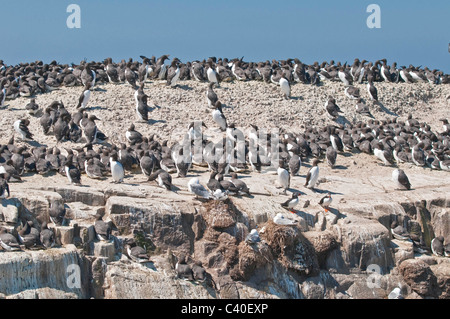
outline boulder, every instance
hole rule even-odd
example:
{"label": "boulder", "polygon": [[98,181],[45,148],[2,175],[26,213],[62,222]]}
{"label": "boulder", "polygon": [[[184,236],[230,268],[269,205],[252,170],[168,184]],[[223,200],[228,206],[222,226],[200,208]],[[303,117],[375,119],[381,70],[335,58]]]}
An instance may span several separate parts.
{"label": "boulder", "polygon": [[116,252],[114,241],[109,241],[105,242],[99,241],[90,243],[90,255],[92,255],[96,257],[104,258],[107,262],[113,261],[115,260],[115,256]]}
{"label": "boulder", "polygon": [[92,206],[103,206],[106,204],[105,195],[101,192],[97,190],[79,186],[69,185],[64,187],[58,186],[45,186],[40,189],[44,190],[48,190],[60,194],[66,203],[81,202],[87,205]]}
{"label": "boulder", "polygon": [[326,261],[328,256],[330,252],[338,246],[333,234],[331,231],[315,232],[317,231],[311,231],[303,233],[303,234],[307,240],[311,243],[314,249],[318,259],[319,264],[321,268],[326,268]]}
{"label": "boulder", "polygon": [[394,256],[396,265],[398,266],[405,260],[414,258],[414,254],[413,245],[412,241],[409,241],[393,239],[391,242],[391,246],[394,252]]}
{"label": "boulder", "polygon": [[[75,296],[78,298],[86,298],[89,296],[88,285],[88,271],[82,257],[77,251],[75,245],[68,245],[63,248],[53,248],[45,250],[33,251],[29,250],[18,252],[2,252],[0,255],[0,293],[9,296],[16,295],[17,298],[26,297],[64,296]],[[26,292],[29,291],[31,295]]]}
{"label": "boulder", "polygon": [[371,264],[377,265],[384,270],[394,266],[394,257],[390,245],[390,234],[389,230],[377,221],[364,218],[348,213],[345,218],[339,220],[337,224],[333,226],[333,230],[334,236],[340,245],[340,257],[335,256],[336,260],[342,259],[348,268],[357,268],[364,270]]}
{"label": "boulder", "polygon": [[22,208],[22,203],[16,198],[9,198],[7,199],[2,199],[1,201],[0,212],[0,221],[2,221],[11,224],[18,224],[20,212]]}
{"label": "boulder", "polygon": [[400,263],[399,270],[403,278],[407,284],[411,287],[413,291],[422,296],[433,297],[437,297],[438,293],[437,294],[438,287],[437,282],[437,278],[431,270],[430,266],[423,261],[415,259],[408,259]]}

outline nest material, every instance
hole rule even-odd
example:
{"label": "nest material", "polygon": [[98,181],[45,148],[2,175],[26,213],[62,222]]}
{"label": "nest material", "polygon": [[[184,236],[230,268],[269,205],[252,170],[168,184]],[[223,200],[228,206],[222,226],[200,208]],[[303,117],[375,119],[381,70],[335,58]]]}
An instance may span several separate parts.
{"label": "nest material", "polygon": [[236,215],[234,211],[230,207],[226,201],[210,201],[203,205],[202,215],[208,226],[217,229],[222,229],[230,227],[236,225]]}

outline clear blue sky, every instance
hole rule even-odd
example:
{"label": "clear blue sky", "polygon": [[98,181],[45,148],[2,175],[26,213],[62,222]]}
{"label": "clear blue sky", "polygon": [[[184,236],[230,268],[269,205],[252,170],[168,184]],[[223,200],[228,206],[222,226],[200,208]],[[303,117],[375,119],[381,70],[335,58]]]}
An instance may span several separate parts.
{"label": "clear blue sky", "polygon": [[[48,62],[54,59],[61,63],[78,63],[83,59],[98,61],[110,56],[116,61],[130,58],[139,59],[139,55],[158,56],[166,53],[183,61],[207,58],[211,56],[234,58],[244,56],[246,61],[256,61],[270,59],[298,58],[307,63],[333,60],[352,63],[355,57],[372,61],[386,57],[389,63],[396,61],[401,65],[423,65],[450,73],[450,55],[447,48],[450,38],[450,0],[419,1],[351,0],[343,1],[321,0],[316,1],[284,0],[277,1],[261,0],[229,0],[225,1],[209,0],[122,1],[112,0],[53,0],[49,1],[17,0],[13,1],[2,1],[0,25],[0,58],[8,64],[41,60]],[[381,6],[381,29],[369,29],[366,25],[367,16],[366,9],[371,2]],[[81,6],[81,29],[69,29],[66,25],[68,14],[65,9],[72,3]]]}

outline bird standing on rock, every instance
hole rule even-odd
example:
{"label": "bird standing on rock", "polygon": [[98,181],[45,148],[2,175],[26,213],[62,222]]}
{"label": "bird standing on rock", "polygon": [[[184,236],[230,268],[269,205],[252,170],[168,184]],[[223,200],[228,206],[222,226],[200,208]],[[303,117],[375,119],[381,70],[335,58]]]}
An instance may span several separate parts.
{"label": "bird standing on rock", "polygon": [[328,212],[329,208],[330,204],[331,206],[332,200],[331,193],[328,193],[327,195],[320,199],[322,200],[319,201],[319,205],[325,209],[325,212]]}
{"label": "bird standing on rock", "polygon": [[285,202],[280,205],[283,207],[289,209],[289,210],[291,213],[295,213],[294,208],[294,207],[298,205],[299,201],[298,195],[299,197],[300,193],[296,192],[293,192],[291,198]]}

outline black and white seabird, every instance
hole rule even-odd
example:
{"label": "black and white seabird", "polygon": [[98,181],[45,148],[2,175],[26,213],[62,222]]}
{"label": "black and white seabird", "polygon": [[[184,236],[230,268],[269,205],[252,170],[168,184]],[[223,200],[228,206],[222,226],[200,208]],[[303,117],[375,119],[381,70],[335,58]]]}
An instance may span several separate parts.
{"label": "black and white seabird", "polygon": [[125,176],[125,171],[123,166],[120,161],[119,163],[118,157],[118,153],[114,152],[110,155],[110,165],[111,173],[113,180],[114,183],[122,183]]}
{"label": "black and white seabird", "polygon": [[304,186],[313,190],[319,178],[319,168],[318,164],[320,163],[320,160],[316,158],[313,162],[313,166],[309,169],[306,177],[306,181]]}
{"label": "black and white seabird", "polygon": [[341,66],[338,71],[338,78],[343,82],[345,86],[348,86],[352,85],[353,81],[353,79],[351,75],[345,70],[344,66]]}
{"label": "black and white seabird", "polygon": [[20,138],[24,141],[31,141],[33,138],[33,134],[29,131],[28,127],[30,123],[31,122],[27,119],[21,119],[23,120],[19,120],[15,121],[13,126],[14,126],[15,131],[19,134]]}
{"label": "black and white seabird", "polygon": [[143,137],[141,133],[135,130],[135,125],[133,124],[132,123],[126,133],[126,137],[132,146],[133,145],[140,143],[143,141]]}
{"label": "black and white seabird", "polygon": [[91,92],[90,87],[91,89],[91,84],[89,83],[87,83],[84,88],[83,91],[80,96],[78,102],[77,109],[81,108],[82,109],[86,109],[89,101],[90,100]]}
{"label": "black and white seabird", "polygon": [[63,225],[66,212],[66,209],[64,203],[59,202],[61,201],[52,200],[50,203],[49,212],[50,221],[56,225],[56,226],[60,226]]}
{"label": "black and white seabird", "polygon": [[211,82],[208,86],[206,93],[207,100],[209,108],[214,108],[218,100],[218,98],[217,94],[213,91],[214,82]]}
{"label": "black and white seabird", "polygon": [[294,207],[298,205],[299,201],[299,200],[298,196],[301,194],[297,192],[293,192],[290,199],[285,202],[281,204],[281,206],[288,209],[291,213],[295,213],[294,211]]}
{"label": "black and white seabird", "polygon": [[244,195],[251,196],[250,190],[249,189],[245,182],[242,182],[244,181],[238,179],[238,176],[235,172],[231,173],[231,180],[229,180],[233,183],[237,190],[238,191],[238,195]]}
{"label": "black and white seabird", "polygon": [[107,222],[103,221],[103,217],[102,214],[98,213],[95,216],[96,219],[94,223],[94,228],[97,235],[97,239],[101,241],[108,241],[111,239],[111,235],[112,229],[109,222]]}
{"label": "black and white seabird", "polygon": [[171,190],[173,185],[172,182],[172,176],[166,171],[162,169],[159,169],[149,176],[148,181],[157,180],[159,186],[164,188],[170,191]]}
{"label": "black and white seabird", "polygon": [[357,101],[355,108],[356,108],[356,112],[362,115],[370,117],[373,117],[368,106],[365,104],[361,98],[360,97]]}
{"label": "black and white seabird", "polygon": [[180,61],[176,58],[172,60],[171,65],[168,70],[167,75],[167,80],[166,85],[169,86],[174,87],[176,86],[180,76],[180,69],[179,67]]}
{"label": "black and white seabird", "polygon": [[4,250],[9,251],[19,251],[20,249],[20,245],[18,241],[15,236],[9,233],[4,228],[0,230],[0,245]]}
{"label": "black and white seabird", "polygon": [[186,260],[186,256],[183,254],[181,254],[178,259],[178,261],[175,266],[175,270],[177,271],[177,277],[184,280],[189,281],[193,281],[194,277],[191,266],[187,264]]}
{"label": "black and white seabird", "polygon": [[414,164],[421,167],[425,166],[425,154],[423,148],[424,148],[424,144],[423,142],[419,142],[418,144],[414,146],[411,150],[412,160]]}
{"label": "black and white seabird", "polygon": [[395,220],[391,223],[391,233],[395,239],[402,240],[409,240],[410,238],[410,236],[406,229],[402,226],[397,224],[399,223]]}
{"label": "black and white seabird", "polygon": [[369,81],[367,85],[367,89],[371,100],[377,102],[378,102],[378,92],[376,88],[373,83],[373,81]]}
{"label": "black and white seabird", "polygon": [[67,158],[65,165],[65,169],[66,175],[70,183],[76,185],[81,185],[81,173],[79,169],[73,164],[73,156],[71,153]]}
{"label": "black and white seabird", "polygon": [[40,236],[40,232],[34,227],[34,223],[31,221],[27,221],[18,232],[18,236],[19,242],[27,248],[31,248],[39,244]]}
{"label": "black and white seabird", "polygon": [[55,244],[55,236],[54,232],[47,227],[47,222],[43,222],[41,226],[40,237],[40,241],[45,248],[52,248]]}
{"label": "black and white seabird", "polygon": [[105,61],[105,69],[109,82],[115,84],[120,82],[119,78],[119,74],[117,68],[113,65],[112,58],[107,58]]}
{"label": "black and white seabird", "polygon": [[403,170],[399,169],[395,169],[392,173],[392,179],[395,184],[396,182],[396,184],[399,189],[406,190],[404,189],[409,190],[411,189],[411,185],[407,176]]}
{"label": "black and white seabird", "polygon": [[4,103],[6,98],[6,91],[8,91],[4,88],[3,87],[0,91],[0,108],[3,108],[4,107]]}
{"label": "black and white seabird", "polygon": [[359,88],[357,88],[353,86],[349,86],[345,88],[345,95],[351,99],[355,100],[360,98],[360,92]]}
{"label": "black and white seabird", "polygon": [[58,118],[56,122],[57,123],[54,123],[53,129],[57,142],[58,143],[62,142],[68,138],[69,132],[69,128],[68,124],[65,119],[65,115],[61,114]]}
{"label": "black and white seabird", "polygon": [[150,261],[150,258],[146,251],[143,247],[139,246],[134,242],[133,244],[126,244],[126,249],[128,257],[133,261],[139,263],[145,263]]}
{"label": "black and white seabird", "polygon": [[197,261],[192,265],[192,269],[194,280],[198,283],[205,282],[207,278],[207,273],[202,264],[201,261]]}
{"label": "black and white seabird", "polygon": [[209,82],[213,83],[219,87],[219,76],[215,69],[213,67],[213,61],[210,59],[209,58],[206,64],[207,70],[206,72],[207,76]]}
{"label": "black and white seabird", "polygon": [[100,160],[96,158],[90,158],[85,160],[84,165],[85,167],[85,171],[88,176],[89,177],[93,179],[102,179],[103,177],[103,172],[102,168],[103,164],[101,164]]}
{"label": "black and white seabird", "polygon": [[289,169],[291,176],[295,176],[299,174],[302,163],[300,156],[296,154],[293,154],[290,158],[288,163]]}
{"label": "black and white seabird", "polygon": [[374,147],[373,150],[373,154],[385,164],[383,165],[390,166],[394,164],[394,160],[392,151],[390,148],[384,147],[382,143],[381,142],[377,142]]}
{"label": "black and white seabird", "polygon": [[330,97],[326,103],[325,104],[325,108],[329,116],[334,120],[338,118],[339,117],[339,113],[343,113],[338,106],[335,99]]}
{"label": "black and white seabird", "polygon": [[136,80],[137,82],[137,75],[131,68],[132,63],[130,62],[128,62],[126,67],[125,70],[125,81],[135,89],[137,89]]}
{"label": "black and white seabird", "polygon": [[439,237],[435,237],[431,242],[431,250],[434,255],[439,257],[444,256],[444,237],[442,236],[437,236]]}
{"label": "black and white seabird", "polygon": [[25,107],[29,114],[32,115],[36,115],[39,110],[39,106],[36,102],[34,98],[25,106]]}
{"label": "black and white seabird", "polygon": [[0,173],[0,199],[2,199],[6,198],[10,196],[10,191],[9,186],[5,178],[5,173]]}
{"label": "black and white seabird", "polygon": [[331,193],[329,193],[325,196],[320,199],[319,204],[323,209],[324,207],[325,212],[328,212],[329,208],[330,204],[331,206],[332,200]]}
{"label": "black and white seabird", "polygon": [[144,83],[141,83],[141,85],[135,93],[136,109],[136,113],[138,117],[141,121],[148,122],[148,116],[149,108],[147,103],[148,97],[144,92]]}
{"label": "black and white seabird", "polygon": [[85,66],[85,69],[82,71],[81,76],[81,80],[84,87],[86,84],[90,84],[92,88],[93,87],[95,86],[96,77],[96,73],[91,68],[92,64],[91,63],[87,63]]}
{"label": "black and white seabird", "polygon": [[279,81],[279,83],[281,91],[282,94],[285,99],[289,99],[291,94],[291,91],[289,81],[283,76],[282,76]]}
{"label": "black and white seabird", "polygon": [[335,148],[333,146],[329,146],[328,148],[327,146],[326,155],[327,163],[331,168],[335,168],[334,167],[336,163],[337,156],[337,152]]}
{"label": "black and white seabird", "polygon": [[215,105],[214,104],[215,109],[216,110],[212,111],[212,117],[215,123],[219,125],[221,131],[224,132],[227,130],[228,124],[227,126],[227,121],[223,113],[222,109],[222,105],[220,101],[217,101]]}
{"label": "black and white seabird", "polygon": [[277,170],[278,182],[279,186],[283,189],[283,194],[287,195],[286,194],[287,189],[289,189],[290,185],[290,175],[289,171],[284,168],[284,164],[285,164],[284,160],[280,160],[279,162],[279,166]]}

